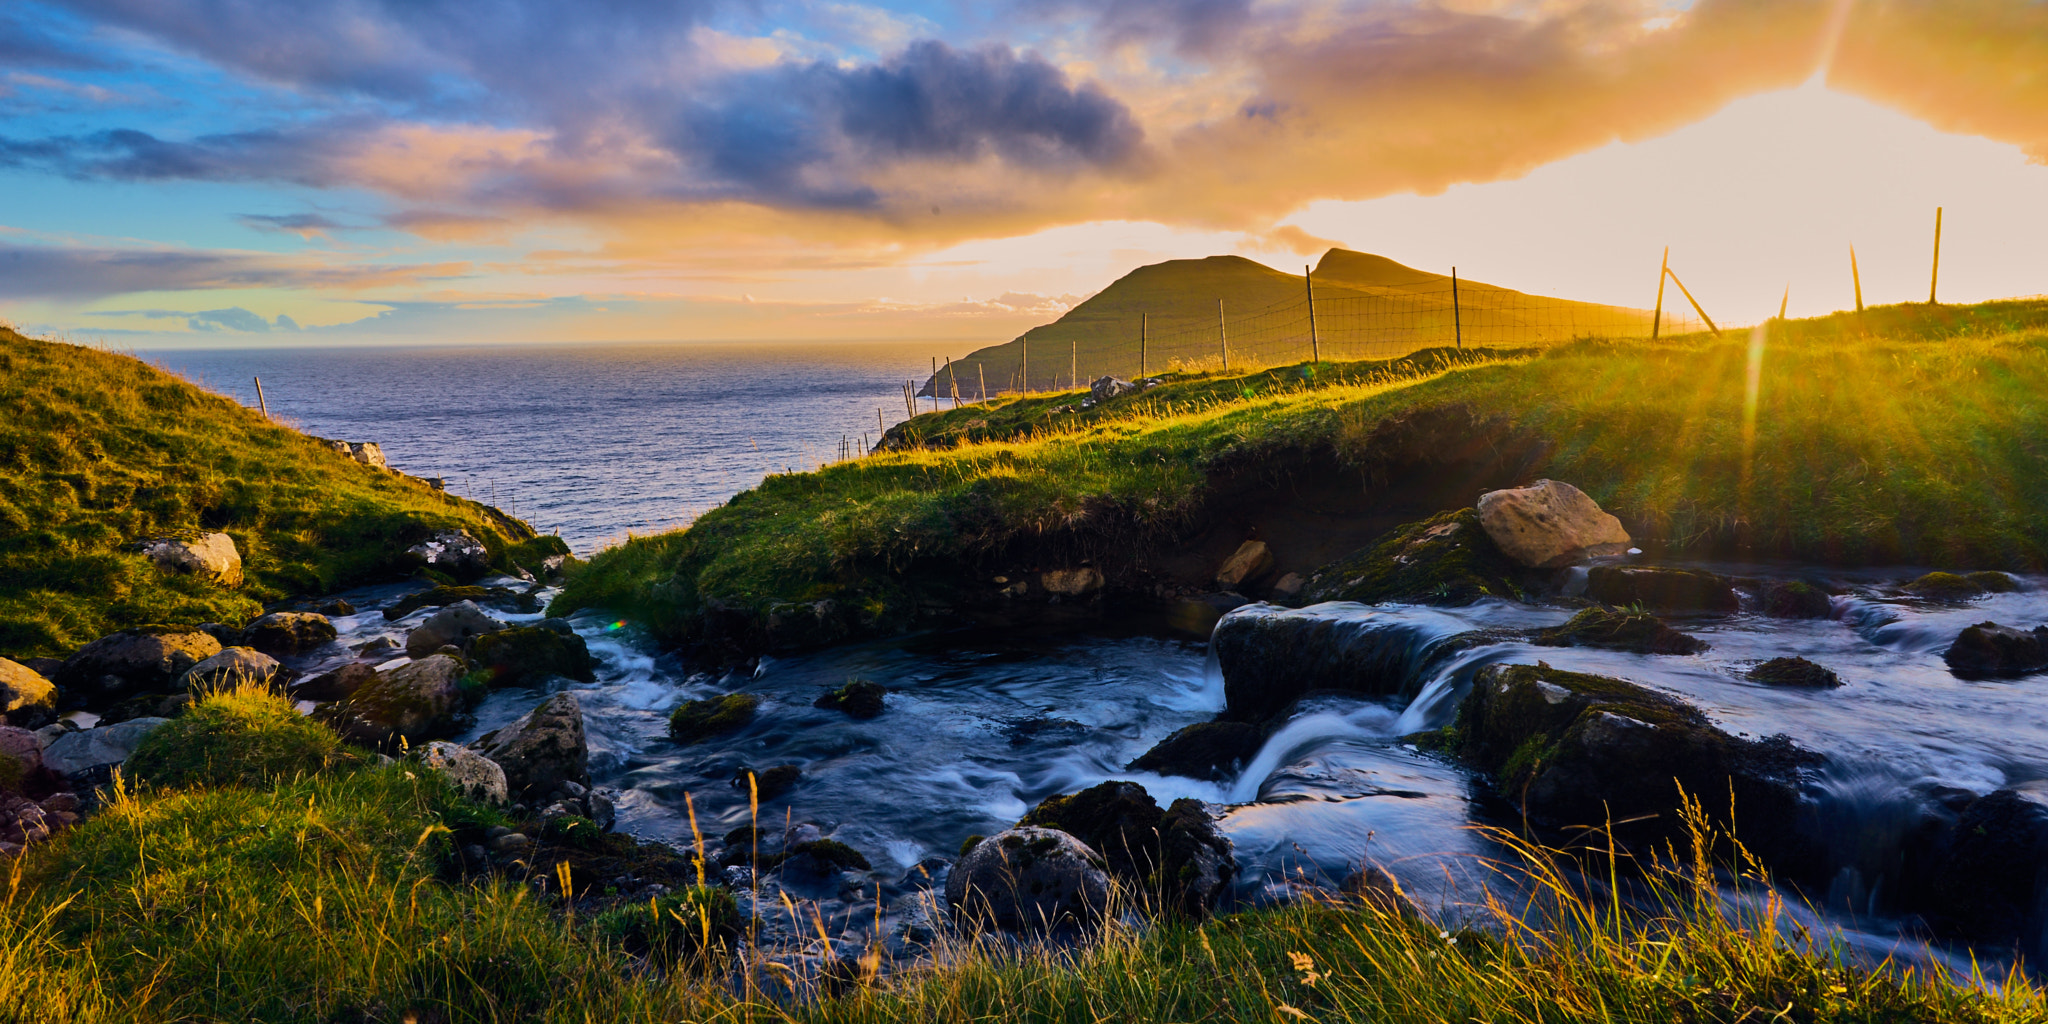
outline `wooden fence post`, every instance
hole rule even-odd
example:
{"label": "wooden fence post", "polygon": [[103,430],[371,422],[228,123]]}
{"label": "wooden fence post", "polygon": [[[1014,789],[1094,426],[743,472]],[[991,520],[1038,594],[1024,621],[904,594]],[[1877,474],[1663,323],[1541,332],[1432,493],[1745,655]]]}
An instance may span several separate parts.
{"label": "wooden fence post", "polygon": [[259,401],[259,407],[265,419],[269,419],[267,408],[267,404],[259,375],[254,380],[256,390]]}
{"label": "wooden fence post", "polygon": [[1451,275],[1453,299],[1454,329],[1457,349],[1462,350],[1462,337],[1461,314],[1459,298],[1457,269],[1453,266]]}
{"label": "wooden fence post", "polygon": [[1219,346],[1222,362],[1222,369],[1227,372],[1228,368],[1227,329],[1223,299],[1219,298],[1218,303],[1219,333]]}
{"label": "wooden fence post", "polygon": [[1143,378],[1147,376],[1148,365],[1147,361],[1148,329],[1149,314],[1141,313],[1140,373],[1139,378]]}
{"label": "wooden fence post", "polygon": [[1308,313],[1311,336],[1312,358],[1312,364],[1320,364],[1319,347],[1319,336],[1316,320],[1312,281],[1312,267],[1305,265],[1304,281],[1307,293]]}
{"label": "wooden fence post", "polygon": [[1669,247],[1665,246],[1660,268],[1660,274],[1655,307],[1653,314],[1653,325],[1652,340],[1656,340],[1660,336],[1661,326],[1661,307],[1664,294],[1666,280],[1669,275],[1668,260]]}
{"label": "wooden fence post", "polygon": [[1929,305],[1937,305],[1937,293],[1943,208],[1938,206],[1935,227],[1934,240],[1933,261],[1930,284]]}
{"label": "wooden fence post", "polygon": [[1864,311],[1864,304],[1860,284],[1860,271],[1853,245],[1850,245],[1850,252],[1856,311],[1860,314]]}
{"label": "wooden fence post", "polygon": [[1722,334],[1718,328],[1685,286],[1679,276],[1666,269],[1672,281],[1680,287],[1682,293],[1714,334],[1717,338]]}

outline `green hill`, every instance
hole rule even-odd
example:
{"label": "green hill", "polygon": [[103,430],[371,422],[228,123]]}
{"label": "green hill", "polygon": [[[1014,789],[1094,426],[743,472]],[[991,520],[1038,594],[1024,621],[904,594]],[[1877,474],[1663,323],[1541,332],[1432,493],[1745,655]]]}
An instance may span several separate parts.
{"label": "green hill", "polygon": [[[150,623],[242,622],[261,612],[263,604],[408,572],[402,552],[437,529],[461,527],[484,542],[501,564],[514,557],[532,561],[566,547],[489,507],[439,492],[417,479],[364,466],[307,436],[131,357],[79,346],[29,339],[0,326],[0,656],[57,656],[115,629]],[[192,576],[166,576],[128,546],[139,539],[215,531],[232,537],[244,561],[245,584],[235,589],[217,587]]]}
{"label": "green hill", "polygon": [[[1313,270],[1316,344],[1310,342],[1309,289],[1303,279],[1236,255],[1169,261],[1137,268],[1052,322],[1009,342],[975,351],[952,364],[962,399],[1018,391],[1028,376],[1031,391],[1073,388],[1106,373],[1128,378],[1174,369],[1220,369],[1227,353],[1231,369],[1292,364],[1318,354],[1325,360],[1387,359],[1434,346],[1530,346],[1588,336],[1633,337],[1650,333],[1651,312],[1535,295],[1471,280],[1458,281],[1454,308],[1452,279],[1371,254],[1331,248]],[[950,396],[955,383],[943,369],[935,380],[940,395]],[[1666,332],[1695,329],[1666,310]],[[929,396],[935,384],[929,379],[920,393]]]}

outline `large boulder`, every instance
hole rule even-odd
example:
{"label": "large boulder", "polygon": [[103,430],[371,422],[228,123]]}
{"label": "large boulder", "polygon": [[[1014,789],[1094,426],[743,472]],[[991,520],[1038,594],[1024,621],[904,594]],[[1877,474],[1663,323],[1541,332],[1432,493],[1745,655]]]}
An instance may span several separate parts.
{"label": "large boulder", "polygon": [[0,725],[0,759],[12,759],[16,766],[12,771],[5,764],[0,764],[0,792],[12,787],[18,788],[23,779],[43,766],[42,751],[43,745],[36,733],[24,728]]}
{"label": "large boulder", "polygon": [[1750,680],[1771,686],[1795,688],[1822,689],[1841,687],[1844,683],[1835,672],[1809,660],[1797,657],[1779,657],[1764,662],[1750,669],[1746,675]]}
{"label": "large boulder", "polygon": [[991,926],[1008,931],[1042,932],[1089,926],[1099,920],[1109,904],[1110,884],[1104,860],[1084,843],[1069,834],[1048,828],[1018,827],[984,839],[965,852],[947,876],[946,891],[947,904],[973,924]]}
{"label": "large boulder", "polygon": [[314,650],[335,640],[338,631],[326,616],[309,612],[274,612],[260,617],[247,625],[241,632],[242,645],[273,656],[290,656]]}
{"label": "large boulder", "polygon": [[573,692],[561,692],[550,697],[520,719],[477,740],[471,747],[503,768],[509,791],[516,796],[545,794],[565,782],[589,786],[588,751],[580,702]]}
{"label": "large boulder", "polygon": [[471,580],[481,577],[490,571],[490,558],[488,550],[482,543],[463,530],[443,530],[435,533],[425,540],[407,549],[408,554],[426,568],[441,572],[460,580]]}
{"label": "large boulder", "polygon": [[1111,873],[1125,880],[1137,892],[1164,900],[1166,910],[1197,917],[1203,917],[1237,874],[1232,845],[1201,802],[1182,798],[1164,813],[1143,787],[1128,781],[1108,781],[1075,794],[1048,797],[1019,822],[1017,826],[1056,829],[1074,837],[1103,856]]}
{"label": "large boulder", "polygon": [[668,729],[671,739],[686,745],[739,730],[753,721],[760,702],[757,695],[737,693],[682,703],[671,713]]}
{"label": "large boulder", "polygon": [[40,674],[11,660],[0,658],[0,715],[11,721],[19,712],[21,717],[29,717],[37,708],[54,710],[55,686]]}
{"label": "large boulder", "polygon": [[1090,396],[1095,403],[1105,401],[1143,390],[1137,384],[1108,375],[1091,381]]}
{"label": "large boulder", "polygon": [[505,624],[490,617],[472,601],[461,601],[443,608],[429,617],[409,633],[406,640],[406,652],[414,658],[427,657],[447,645],[467,649],[477,637],[506,629]]}
{"label": "large boulder", "polygon": [[403,742],[414,745],[455,734],[463,725],[462,714],[468,702],[462,683],[466,669],[462,661],[446,655],[434,655],[377,673],[345,699],[318,707],[314,715],[352,742],[381,747]]}
{"label": "large boulder", "polygon": [[556,676],[587,683],[596,681],[586,640],[574,633],[563,619],[548,619],[535,626],[517,626],[479,634],[474,641],[470,656],[472,663],[490,673],[490,685],[494,687],[534,686]]}
{"label": "large boulder", "polygon": [[507,802],[509,793],[507,775],[502,766],[474,750],[446,740],[437,740],[415,749],[413,756],[420,764],[444,775],[465,798],[481,803],[499,805]]}
{"label": "large boulder", "polygon": [[291,695],[297,699],[326,702],[343,700],[376,677],[376,668],[372,665],[360,662],[350,662],[298,683],[291,690]]}
{"label": "large boulder", "polygon": [[1231,721],[1214,721],[1191,724],[1173,733],[1127,765],[1127,770],[1188,777],[1221,783],[1235,777],[1263,746],[1267,731],[1250,723]]}
{"label": "large boulder", "polygon": [[1740,600],[1729,580],[1710,572],[1652,567],[1601,565],[1589,569],[1586,596],[1593,600],[1616,606],[1638,605],[1655,611],[1729,613],[1740,610]]}
{"label": "large boulder", "polygon": [[1436,634],[1429,623],[1352,604],[1333,603],[1292,610],[1260,603],[1237,609],[1219,620],[1209,645],[1223,674],[1228,717],[1238,721],[1260,721],[1278,713],[1311,691],[1335,691],[1379,696],[1414,695],[1429,677],[1428,667],[1471,647],[1512,638],[1499,632],[1475,631],[1445,636]]}
{"label": "large boulder", "polygon": [[1628,612],[1602,607],[1585,608],[1561,626],[1537,631],[1532,641],[1536,645],[1557,647],[1584,646],[1653,654],[1682,655],[1700,653],[1710,646],[1696,637],[1673,629],[1655,617],[1643,612]]}
{"label": "large boulder", "polygon": [[2029,631],[1988,621],[1965,628],[1943,655],[1953,674],[1966,678],[2014,677],[2048,670],[2048,626],[2041,626]]}
{"label": "large boulder", "polygon": [[209,533],[193,539],[159,538],[143,542],[139,550],[165,573],[196,575],[219,586],[239,587],[244,579],[242,559],[231,537],[224,533]]}
{"label": "large boulder", "polygon": [[1491,491],[1481,496],[1476,506],[1482,528],[1508,558],[1522,566],[1541,569],[1561,568],[1592,557],[1623,554],[1628,550],[1631,539],[1616,517],[1603,511],[1592,498],[1568,483],[1544,479],[1525,487]]}
{"label": "large boulder", "polygon": [[1162,860],[1157,890],[1167,903],[1167,909],[1192,918],[1205,918],[1238,876],[1232,841],[1222,831],[1216,817],[1198,800],[1183,798],[1175,800],[1161,817],[1160,827]]}
{"label": "large boulder", "polygon": [[1976,799],[1964,808],[1949,835],[1948,849],[1933,871],[1930,914],[1949,931],[1968,938],[2013,943],[2031,958],[2041,954],[2048,943],[2048,810],[2039,794],[2001,789]]}
{"label": "large boulder", "polygon": [[112,634],[93,642],[66,660],[53,680],[63,692],[67,702],[96,707],[137,692],[162,692],[173,688],[181,675],[198,663],[221,652],[223,646],[209,634],[196,631],[133,629]]}
{"label": "large boulder", "polygon": [[252,648],[236,646],[226,648],[221,652],[195,665],[181,676],[178,682],[180,688],[194,692],[229,688],[243,683],[278,687],[287,681],[288,671],[275,659]]}
{"label": "large boulder", "polygon": [[1815,867],[1814,804],[1804,792],[1806,774],[1825,761],[1781,736],[1758,741],[1734,737],[1713,726],[1703,713],[1679,700],[1623,680],[1555,669],[1539,665],[1495,665],[1481,670],[1460,707],[1455,731],[1460,752],[1471,764],[1493,775],[1497,790],[1536,824],[1560,828],[1613,826],[1619,841],[1654,845],[1687,842],[1679,816],[1683,795],[1698,801],[1716,823],[1740,823],[1739,838],[1772,865],[1795,875]]}
{"label": "large boulder", "polygon": [[93,769],[125,762],[145,737],[171,720],[158,717],[144,717],[87,730],[67,733],[59,737],[41,752],[44,766],[60,774],[72,776],[84,775]]}
{"label": "large boulder", "polygon": [[390,468],[378,442],[351,442],[347,444],[350,456],[359,463],[375,469],[384,470]]}
{"label": "large boulder", "polygon": [[1481,526],[1477,511],[1463,508],[1396,528],[1367,548],[1316,570],[1296,593],[1297,602],[1309,604],[1331,601],[1390,602],[1459,606],[1487,598],[1519,599],[1524,592],[1523,569],[1508,559]]}

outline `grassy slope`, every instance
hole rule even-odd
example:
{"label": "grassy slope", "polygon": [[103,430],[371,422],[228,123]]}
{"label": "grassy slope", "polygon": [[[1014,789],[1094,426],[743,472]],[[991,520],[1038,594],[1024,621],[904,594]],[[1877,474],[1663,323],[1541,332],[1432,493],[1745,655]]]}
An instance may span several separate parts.
{"label": "grassy slope", "polygon": [[[403,549],[437,527],[465,528],[502,556],[520,542],[553,547],[554,538],[536,540],[528,527],[478,504],[431,490],[421,481],[361,466],[299,433],[132,358],[83,347],[33,340],[0,327],[0,656],[59,655],[116,628],[145,623],[219,621],[237,624],[260,612],[262,602],[326,591],[398,571]],[[166,577],[124,546],[141,538],[217,530],[230,534],[243,556],[247,583],[227,591],[188,577]]]}
{"label": "grassy slope", "polygon": [[865,607],[880,622],[912,600],[904,570],[968,560],[1018,542],[1172,545],[1200,507],[1210,472],[1322,447],[1357,465],[1373,459],[1365,441],[1380,422],[1421,410],[1460,405],[1548,440],[1540,473],[1580,484],[1639,533],[1678,552],[1725,551],[1739,542],[1755,553],[1838,563],[1923,563],[1966,568],[2048,566],[2048,392],[2048,301],[1947,308],[1903,307],[1776,325],[1763,345],[1753,431],[1744,425],[1750,338],[1695,336],[1654,344],[1583,342],[1534,353],[1476,353],[1482,364],[1445,371],[1442,352],[1397,362],[1190,377],[1089,411],[1062,411],[1076,395],[1034,397],[920,416],[897,431],[956,446],[870,456],[813,473],[772,477],[681,531],[638,539],[600,554],[555,604],[557,610],[600,605],[639,615],[671,639],[685,639],[710,601],[747,608],[828,597]]}

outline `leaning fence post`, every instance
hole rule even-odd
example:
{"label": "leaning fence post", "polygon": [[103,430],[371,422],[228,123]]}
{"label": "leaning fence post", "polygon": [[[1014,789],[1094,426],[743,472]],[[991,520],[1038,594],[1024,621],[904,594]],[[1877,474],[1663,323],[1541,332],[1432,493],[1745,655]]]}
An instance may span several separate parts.
{"label": "leaning fence post", "polygon": [[1680,287],[1682,293],[1716,337],[1720,336],[1721,332],[1697,301],[1690,293],[1677,274],[1667,271],[1672,281]]}
{"label": "leaning fence post", "polygon": [[1860,273],[1853,245],[1850,245],[1850,253],[1856,310],[1860,315],[1864,310],[1864,304],[1860,284]]}
{"label": "leaning fence post", "polygon": [[1929,304],[1934,305],[1938,303],[1936,297],[1938,281],[1942,218],[1942,208],[1938,206],[1935,227],[1934,239],[1933,262],[1930,284]]}
{"label": "leaning fence post", "polygon": [[260,376],[253,377],[259,402],[259,407],[264,418],[268,419],[267,404],[261,383]]}
{"label": "leaning fence post", "polygon": [[1454,330],[1457,349],[1462,350],[1462,332],[1458,285],[1457,269],[1453,266],[1451,276],[1454,319]]}
{"label": "leaning fence post", "polygon": [[985,374],[982,362],[977,362],[977,374],[979,385],[980,401],[984,404],[987,400]]}
{"label": "leaning fence post", "polygon": [[1319,347],[1319,338],[1316,321],[1312,281],[1312,269],[1305,264],[1305,285],[1307,292],[1308,313],[1311,337],[1312,357],[1311,363],[1320,364]]}
{"label": "leaning fence post", "polygon": [[1660,269],[1660,274],[1655,307],[1653,314],[1653,323],[1652,340],[1656,340],[1660,336],[1661,324],[1661,307],[1664,294],[1666,280],[1669,275],[1668,261],[1669,247],[1665,246]]}

